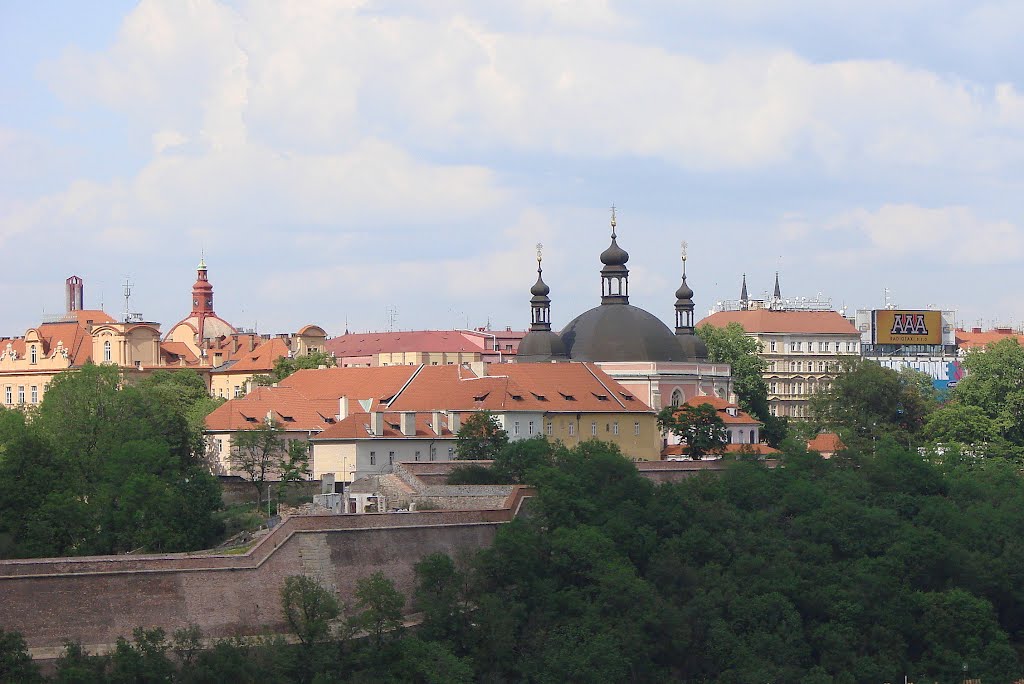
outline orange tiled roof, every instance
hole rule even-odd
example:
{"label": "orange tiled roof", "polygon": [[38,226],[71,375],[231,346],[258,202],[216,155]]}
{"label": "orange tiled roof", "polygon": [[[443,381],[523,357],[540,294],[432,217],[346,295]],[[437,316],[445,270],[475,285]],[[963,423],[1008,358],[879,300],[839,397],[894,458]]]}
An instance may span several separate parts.
{"label": "orange tiled roof", "polygon": [[[722,421],[727,424],[739,425],[761,425],[759,421],[743,411],[740,411],[738,406],[726,400],[716,396],[696,396],[684,401],[688,406],[699,406],[704,404],[708,404],[715,408]],[[737,412],[735,416],[729,414],[727,410],[731,408],[736,409]]]}
{"label": "orange tiled roof", "polygon": [[327,340],[325,344],[326,351],[334,353],[336,357],[365,356],[382,353],[420,352],[451,353],[465,352],[469,353],[482,351],[481,346],[465,337],[457,331],[405,331],[341,335]]}
{"label": "orange tiled roof", "polygon": [[555,412],[651,412],[648,406],[591,363],[503,365],[493,371],[500,374],[480,377],[466,366],[402,366],[316,369],[299,371],[281,382],[278,387],[258,387],[246,397],[230,400],[209,415],[206,428],[217,431],[244,429],[265,418],[269,411],[291,416],[285,428],[301,430],[322,430],[338,414],[340,397],[347,397],[350,411],[361,413],[376,411],[429,413],[438,410],[468,412],[481,410]]}
{"label": "orange tiled roof", "polygon": [[832,453],[845,450],[846,446],[835,433],[824,432],[817,435],[812,439],[807,442],[807,449],[821,453]]}
{"label": "orange tiled roof", "polygon": [[248,351],[246,347],[242,347],[232,355],[236,362],[219,372],[244,373],[259,373],[272,371],[277,359],[288,356],[290,350],[287,344],[281,339],[275,337],[261,343],[253,351]]}
{"label": "orange tiled roof", "polygon": [[963,349],[970,349],[983,347],[990,343],[1009,338],[1016,338],[1020,344],[1024,345],[1024,335],[1020,335],[1010,329],[995,329],[986,331],[974,330],[957,329],[955,333],[957,346]]}
{"label": "orange tiled roof", "polygon": [[401,414],[392,412],[385,412],[383,420],[383,434],[379,437],[370,434],[370,417],[368,413],[362,412],[350,415],[345,419],[327,427],[315,438],[319,440],[338,440],[384,438],[414,438],[427,439],[450,438],[455,437],[444,422],[441,425],[440,433],[431,423],[432,417],[430,413],[417,413],[415,417],[415,435],[405,436],[401,431]]}
{"label": "orange tiled roof", "polygon": [[188,364],[193,364],[199,361],[198,357],[184,342],[161,342],[160,346],[161,352],[165,357],[172,355],[183,359]]}
{"label": "orange tiled roof", "polygon": [[698,325],[709,324],[715,327],[724,327],[733,322],[739,323],[748,333],[793,333],[816,334],[845,334],[856,335],[860,334],[852,324],[837,312],[833,311],[776,311],[762,309],[742,311],[724,311],[715,313],[703,319]]}

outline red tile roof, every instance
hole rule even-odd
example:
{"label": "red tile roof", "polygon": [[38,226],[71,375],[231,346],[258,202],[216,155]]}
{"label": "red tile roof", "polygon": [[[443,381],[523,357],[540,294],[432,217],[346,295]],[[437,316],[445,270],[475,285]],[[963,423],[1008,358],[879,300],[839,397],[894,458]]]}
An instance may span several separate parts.
{"label": "red tile roof", "polygon": [[452,438],[453,434],[448,428],[446,423],[442,421],[440,434],[436,431],[436,427],[431,424],[432,417],[430,413],[417,413],[415,417],[415,436],[405,436],[401,431],[401,413],[385,412],[383,420],[383,434],[378,437],[370,434],[370,417],[368,413],[360,412],[349,416],[345,419],[327,427],[315,439],[320,440],[339,440],[385,438],[416,438],[425,439]]}
{"label": "red tile roof", "polygon": [[385,353],[418,352],[451,353],[470,353],[483,351],[480,345],[456,331],[402,331],[343,335],[328,339],[325,344],[326,351],[334,353],[336,357],[363,356]]}
{"label": "red tile roof", "polygon": [[955,334],[957,346],[963,349],[970,349],[983,347],[990,343],[1009,338],[1015,338],[1020,344],[1024,345],[1024,336],[1017,333],[1010,329],[996,329],[984,331],[957,329]]}
{"label": "red tile roof", "polygon": [[468,412],[481,410],[555,412],[651,412],[648,406],[592,364],[563,363],[559,364],[509,364],[488,368],[495,374],[481,377],[465,366],[400,366],[303,370],[287,378],[277,387],[258,387],[248,396],[226,402],[207,417],[207,428],[215,431],[244,429],[265,418],[269,410],[292,418],[285,427],[298,430],[322,430],[339,411],[339,398],[346,397],[353,415],[386,409],[390,412],[415,412],[425,415],[438,410]]}
{"label": "red tile roof", "polygon": [[815,334],[842,334],[859,335],[858,329],[836,311],[775,311],[764,309],[742,311],[724,311],[715,313],[703,319],[698,325],[708,324],[717,327],[724,327],[733,322],[739,323],[747,333],[792,333]]}
{"label": "red tile roof", "polygon": [[[740,411],[738,406],[726,400],[716,396],[695,396],[685,401],[686,405],[697,406],[708,404],[715,408],[722,421],[727,424],[740,425],[750,425],[754,426],[762,424],[759,421],[743,411]],[[736,415],[730,415],[728,409],[736,409]]]}
{"label": "red tile roof", "polygon": [[833,453],[845,450],[846,446],[835,433],[824,432],[817,435],[812,439],[807,442],[807,449],[821,453]]}
{"label": "red tile roof", "polygon": [[241,347],[238,351],[232,354],[231,358],[235,359],[235,363],[219,372],[242,373],[267,373],[273,370],[276,360],[287,356],[290,352],[288,345],[281,339],[276,337],[263,342],[250,352],[246,346]]}
{"label": "red tile roof", "polygon": [[188,364],[196,364],[199,360],[198,356],[183,342],[161,342],[160,347],[162,355],[166,357],[173,356],[181,358]]}

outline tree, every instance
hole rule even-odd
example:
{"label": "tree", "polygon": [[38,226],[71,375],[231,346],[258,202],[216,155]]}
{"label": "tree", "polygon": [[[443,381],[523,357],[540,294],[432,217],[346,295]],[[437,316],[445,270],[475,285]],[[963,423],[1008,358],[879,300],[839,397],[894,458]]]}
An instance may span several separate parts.
{"label": "tree", "polygon": [[357,601],[353,609],[359,611],[349,619],[350,628],[356,631],[363,631],[370,635],[374,646],[378,651],[384,642],[386,635],[398,632],[402,626],[402,612],[405,602],[404,596],[395,588],[394,583],[379,571],[369,576],[358,579],[355,594]]}
{"label": "tree", "polygon": [[[239,431],[233,434],[230,461],[232,469],[242,472],[253,486],[256,493],[256,505],[259,510],[262,504],[264,491],[271,475],[278,474],[282,458],[286,457],[287,449],[284,437],[284,430],[275,422],[264,422],[251,429]],[[269,506],[269,490],[266,498]]]}
{"label": "tree", "polygon": [[331,622],[337,618],[340,612],[340,606],[335,596],[312,578],[302,575],[287,576],[281,591],[282,608],[289,628],[306,650],[325,640],[330,634]]}
{"label": "tree", "polygon": [[15,631],[6,631],[0,627],[0,682],[16,682],[28,684],[43,681],[40,671],[33,661],[22,635]]}
{"label": "tree", "polygon": [[509,443],[508,433],[501,427],[496,417],[488,411],[474,413],[464,422],[458,432],[455,449],[456,458],[460,460],[492,460]]}
{"label": "tree", "polygon": [[725,425],[714,406],[705,403],[694,406],[687,404],[677,407],[667,407],[658,414],[658,424],[661,429],[672,433],[688,444],[688,453],[693,460],[699,460],[703,455],[723,453],[728,440],[728,433]]}
{"label": "tree", "polygon": [[1016,445],[1024,447],[1024,349],[1014,337],[987,344],[984,349],[969,351],[962,361],[968,373],[952,391],[952,399],[966,406],[976,407],[992,420],[999,434]]}
{"label": "tree", "polygon": [[309,454],[309,443],[298,439],[294,439],[288,442],[286,452],[278,464],[278,470],[280,483],[278,489],[278,502],[283,498],[290,484],[307,480],[310,473]]}
{"label": "tree", "polygon": [[767,386],[762,376],[768,365],[759,355],[764,346],[754,338],[748,335],[740,323],[732,322],[724,327],[716,327],[709,324],[698,326],[695,332],[707,344],[709,361],[720,363],[728,363],[731,368],[734,389],[741,409],[761,420],[765,420],[770,417]]}
{"label": "tree", "polygon": [[276,360],[271,375],[273,382],[279,382],[299,370],[320,368],[321,366],[332,367],[336,366],[336,358],[327,352],[315,351],[305,355],[290,357],[281,357]]}
{"label": "tree", "polygon": [[431,640],[450,640],[457,644],[463,644],[469,626],[465,618],[463,607],[464,576],[456,567],[450,556],[442,553],[435,553],[424,557],[414,567],[416,582],[413,597],[414,609],[424,614],[419,633],[425,638]]}
{"label": "tree", "polygon": [[869,441],[893,432],[901,442],[920,432],[933,405],[931,396],[925,396],[918,374],[898,372],[868,360],[847,359],[842,361],[840,371],[828,389],[814,396],[810,402],[813,419],[829,428],[844,433],[849,443]]}

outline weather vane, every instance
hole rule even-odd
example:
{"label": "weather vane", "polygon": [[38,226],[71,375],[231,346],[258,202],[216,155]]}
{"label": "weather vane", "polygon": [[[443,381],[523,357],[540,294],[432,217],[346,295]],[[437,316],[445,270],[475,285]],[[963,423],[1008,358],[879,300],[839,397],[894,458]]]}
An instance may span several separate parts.
{"label": "weather vane", "polygon": [[685,276],[685,270],[687,258],[688,243],[685,240],[681,242],[681,257],[683,264],[683,272]]}
{"label": "weather vane", "polygon": [[539,242],[536,245],[536,254],[538,263],[540,263],[542,259],[543,244]]}

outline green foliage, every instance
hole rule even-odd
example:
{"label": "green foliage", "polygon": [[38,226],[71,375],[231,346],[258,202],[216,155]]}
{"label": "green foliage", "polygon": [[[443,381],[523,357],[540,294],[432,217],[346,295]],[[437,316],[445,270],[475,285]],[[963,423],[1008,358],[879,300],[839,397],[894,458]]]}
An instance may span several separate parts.
{"label": "green foliage", "polygon": [[42,681],[42,677],[39,669],[32,660],[23,637],[18,631],[6,631],[0,627],[0,682],[22,682],[26,684]]}
{"label": "green foliage", "polygon": [[368,633],[375,648],[379,650],[387,637],[397,635],[402,626],[402,611],[406,598],[395,588],[394,583],[379,571],[369,576],[358,579],[355,595],[357,600],[354,609],[356,613],[349,618],[349,629]]}
{"label": "green foliage", "polygon": [[458,433],[455,448],[456,458],[460,460],[491,460],[508,444],[509,440],[507,432],[501,428],[495,416],[488,411],[474,413],[465,420]]}
{"label": "green foliage", "polygon": [[988,344],[984,349],[969,351],[963,359],[963,364],[967,371],[967,376],[959,382],[952,392],[952,398],[955,402],[980,409],[989,419],[1000,437],[1018,446],[1024,446],[1024,349],[1014,337]]}
{"label": "green foliage", "polygon": [[527,482],[531,471],[537,468],[550,465],[556,446],[541,434],[529,439],[506,442],[493,456],[493,462],[490,467],[477,464],[468,464],[454,467],[447,478],[447,484],[521,484]]}
{"label": "green foliage", "polygon": [[494,468],[477,464],[467,464],[454,467],[449,473],[446,479],[447,484],[454,485],[477,485],[500,484],[507,484],[502,476],[496,472]]}
{"label": "green foliage", "polygon": [[714,407],[709,404],[696,405],[684,404],[677,407],[670,406],[661,410],[658,415],[658,425],[664,431],[671,432],[688,445],[688,453],[692,459],[698,460],[705,455],[723,453],[728,440],[728,433],[723,421]]}
{"label": "green foliage", "polygon": [[329,367],[337,366],[335,356],[322,351],[317,351],[304,355],[278,358],[274,364],[274,368],[270,376],[273,382],[279,382],[299,370],[310,369],[316,369],[322,366]]}
{"label": "green foliage", "polygon": [[817,423],[842,434],[846,443],[851,446],[867,443],[884,435],[893,434],[903,443],[919,434],[930,410],[934,407],[934,394],[929,385],[925,388],[917,372],[898,372],[867,360],[843,360],[839,373],[829,388],[812,398],[811,406],[813,417]]}
{"label": "green foliage", "polygon": [[270,502],[269,479],[277,476],[281,482],[278,493],[280,499],[289,483],[304,480],[309,471],[308,446],[303,440],[286,440],[286,432],[276,423],[261,422],[254,428],[233,433],[230,463],[233,470],[241,472],[254,487],[258,509],[264,501]]}
{"label": "green foliage", "polygon": [[330,633],[331,622],[337,618],[340,612],[340,606],[335,596],[313,579],[304,575],[288,576],[281,591],[282,610],[288,626],[304,647],[309,648],[327,638]]}
{"label": "green foliage", "polygon": [[718,363],[728,363],[731,368],[734,387],[741,409],[763,421],[770,419],[767,386],[762,376],[768,365],[759,355],[763,346],[754,338],[747,335],[745,329],[738,323],[733,322],[724,327],[716,327],[706,324],[697,327],[695,332],[706,344],[710,361]]}
{"label": "green foliage", "polygon": [[466,579],[449,556],[438,552],[424,557],[414,566],[416,581],[413,597],[413,606],[416,611],[422,612],[424,618],[418,633],[424,638],[433,641],[448,641],[461,646],[465,645],[470,627],[464,611],[464,598]]}
{"label": "green foliage", "polygon": [[220,536],[220,528],[213,514],[221,505],[219,484],[202,465],[200,417],[211,406],[201,379],[193,372],[164,372],[122,385],[117,367],[89,365],[57,376],[31,422],[0,413],[0,533],[7,541],[4,556],[48,556],[122,553],[135,550],[180,551],[205,548]]}

